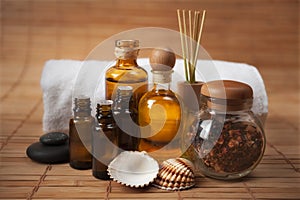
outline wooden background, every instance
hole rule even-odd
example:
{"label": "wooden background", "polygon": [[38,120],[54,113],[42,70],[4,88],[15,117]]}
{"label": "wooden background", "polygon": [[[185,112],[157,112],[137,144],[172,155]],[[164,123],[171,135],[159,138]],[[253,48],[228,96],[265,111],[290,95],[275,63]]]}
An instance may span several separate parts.
{"label": "wooden background", "polygon": [[[1,10],[1,39],[0,108],[1,112],[0,131],[0,198],[5,199],[148,199],[300,199],[299,116],[299,0],[293,0],[164,0],[110,0],[0,0]],[[26,157],[25,151],[28,145],[36,141],[42,133],[42,119],[43,109],[42,94],[39,83],[44,62],[50,59],[84,59],[97,44],[114,34],[133,28],[153,26],[177,30],[176,8],[199,10],[207,9],[207,17],[203,34],[202,44],[214,59],[248,63],[257,67],[264,79],[269,98],[269,114],[266,126],[267,148],[262,162],[251,175],[238,181],[224,182],[202,177],[197,177],[197,187],[190,190],[177,192],[167,192],[150,187],[145,189],[130,189],[113,182],[97,180],[91,176],[91,171],[79,171],[71,169],[68,164],[56,165],[44,165],[33,162]]]}

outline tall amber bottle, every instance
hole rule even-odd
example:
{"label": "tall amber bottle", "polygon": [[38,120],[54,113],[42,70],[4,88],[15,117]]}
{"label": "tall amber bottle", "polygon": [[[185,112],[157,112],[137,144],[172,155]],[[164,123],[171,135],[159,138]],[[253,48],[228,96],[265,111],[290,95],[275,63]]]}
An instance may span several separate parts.
{"label": "tall amber bottle", "polygon": [[86,97],[81,97],[79,98],[75,98],[74,117],[70,120],[69,133],[69,140],[70,162],[70,167],[77,169],[91,169],[92,165],[91,144],[92,133],[94,129],[95,125],[95,119],[91,115],[90,98]]}
{"label": "tall amber bottle", "polygon": [[170,142],[175,139],[176,135],[179,130],[181,118],[181,110],[179,101],[173,91],[171,91],[170,86],[172,70],[167,71],[152,71],[153,77],[154,86],[152,90],[148,92],[141,98],[138,109],[139,113],[139,125],[144,128],[141,129],[141,138],[139,146],[139,151],[145,151],[150,152],[155,151],[162,148]]}
{"label": "tall amber bottle", "polygon": [[106,72],[106,99],[110,99],[112,100],[116,98],[117,86],[131,86],[133,89],[133,104],[137,110],[138,106],[139,99],[148,91],[148,76],[146,71],[142,67],[138,66],[137,61],[139,42],[138,40],[117,40],[115,43],[115,55],[117,59],[115,66],[109,68]]}
{"label": "tall amber bottle", "polygon": [[139,141],[139,128],[137,124],[135,122],[137,121],[136,117],[137,117],[135,112],[133,112],[133,108],[129,105],[132,105],[132,94],[133,94],[131,86],[118,86],[117,91],[117,96],[114,102],[113,114],[116,124],[117,128],[118,146],[122,149],[128,151],[132,150],[133,151],[137,150],[138,149]]}
{"label": "tall amber bottle", "polygon": [[109,176],[107,173],[107,166],[110,162],[118,153],[117,148],[112,147],[106,141],[104,137],[106,137],[116,146],[118,145],[117,142],[116,125],[112,114],[112,110],[113,100],[102,100],[97,105],[96,118],[98,123],[95,131],[93,134],[93,143],[92,147],[93,151],[93,166],[92,168],[93,176],[99,179],[107,180],[111,178]]}

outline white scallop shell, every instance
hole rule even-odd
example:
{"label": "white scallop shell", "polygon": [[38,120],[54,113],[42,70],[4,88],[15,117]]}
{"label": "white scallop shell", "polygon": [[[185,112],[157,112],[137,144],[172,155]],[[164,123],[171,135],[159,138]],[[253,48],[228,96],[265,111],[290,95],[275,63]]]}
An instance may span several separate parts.
{"label": "white scallop shell", "polygon": [[181,190],[190,188],[194,186],[195,184],[194,166],[193,165],[189,160],[182,158],[178,158],[174,159],[169,159],[165,161],[162,163],[158,174],[157,177],[154,182],[153,185],[159,188],[167,190]]}
{"label": "white scallop shell", "polygon": [[149,156],[146,152],[130,151],[124,151],[115,158],[108,166],[108,173],[113,180],[124,185],[132,187],[143,187],[149,185],[154,180],[157,175],[159,170],[159,166],[156,160]]}

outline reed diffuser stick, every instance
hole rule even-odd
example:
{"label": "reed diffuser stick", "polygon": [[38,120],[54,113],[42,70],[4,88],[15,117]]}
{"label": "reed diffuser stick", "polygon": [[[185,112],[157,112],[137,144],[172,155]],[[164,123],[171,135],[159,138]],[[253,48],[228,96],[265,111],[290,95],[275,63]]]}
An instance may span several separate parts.
{"label": "reed diffuser stick", "polygon": [[179,27],[180,33],[180,37],[181,43],[182,53],[184,64],[185,72],[186,80],[188,80],[189,79],[188,74],[187,67],[185,66],[187,66],[185,54],[184,48],[183,35],[181,20],[180,10],[178,8],[177,12]]}
{"label": "reed diffuser stick", "polygon": [[196,51],[195,53],[196,57],[195,56],[194,61],[193,63],[195,67],[197,63],[197,58],[200,44],[201,40],[202,33],[204,21],[205,19],[206,10],[204,10],[202,14],[201,26],[200,27],[198,38],[197,42]]}
{"label": "reed diffuser stick", "polygon": [[[194,15],[192,18],[192,12],[190,9],[188,12],[188,16],[186,16],[186,11],[182,9],[182,16],[181,18],[181,13],[179,9],[178,8],[177,13],[179,26],[182,51],[183,56],[186,80],[186,81],[190,83],[196,83],[195,74],[197,62],[202,33],[205,17],[206,11],[204,10],[202,14],[201,24],[200,22],[200,12],[198,11],[194,11]],[[186,22],[186,18],[188,19],[188,23]]]}
{"label": "reed diffuser stick", "polygon": [[191,38],[193,38],[192,27],[192,21],[191,10],[189,10],[189,39],[190,45],[189,43],[190,47],[189,49],[190,53],[189,51],[190,58],[188,58],[189,61],[192,57],[193,53],[193,42]]}
{"label": "reed diffuser stick", "polygon": [[186,19],[185,10],[183,10],[183,25],[184,37],[185,41],[184,39],[185,45],[184,43],[186,58],[188,61],[189,62],[185,62],[187,63],[187,67],[186,67],[188,72],[188,76],[190,80],[191,79],[190,74],[191,76],[191,70],[192,70],[190,65],[191,63],[189,61],[189,57],[190,59],[188,49],[188,39],[187,32],[186,23]]}

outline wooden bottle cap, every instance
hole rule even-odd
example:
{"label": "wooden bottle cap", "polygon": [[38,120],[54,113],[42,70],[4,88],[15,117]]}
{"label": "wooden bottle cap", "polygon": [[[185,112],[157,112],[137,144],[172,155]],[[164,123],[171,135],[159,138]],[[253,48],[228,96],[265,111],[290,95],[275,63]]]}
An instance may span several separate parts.
{"label": "wooden bottle cap", "polygon": [[214,81],[208,82],[202,86],[201,90],[201,94],[212,98],[236,100],[251,99],[253,98],[253,93],[252,88],[248,85],[247,84],[235,81],[227,80],[216,80],[218,81]]}
{"label": "wooden bottle cap", "polygon": [[207,102],[207,106],[213,109],[221,111],[236,111],[240,110],[249,109],[252,107],[253,97],[253,93],[252,88],[248,85],[240,82],[228,80],[219,80],[215,81],[212,81],[202,85],[201,91],[201,95],[211,98]]}
{"label": "wooden bottle cap", "polygon": [[173,66],[174,67],[176,60],[176,56],[172,49],[168,48],[155,48],[151,53],[149,61],[150,61],[150,64],[154,72],[155,71],[167,71],[172,70]]}

